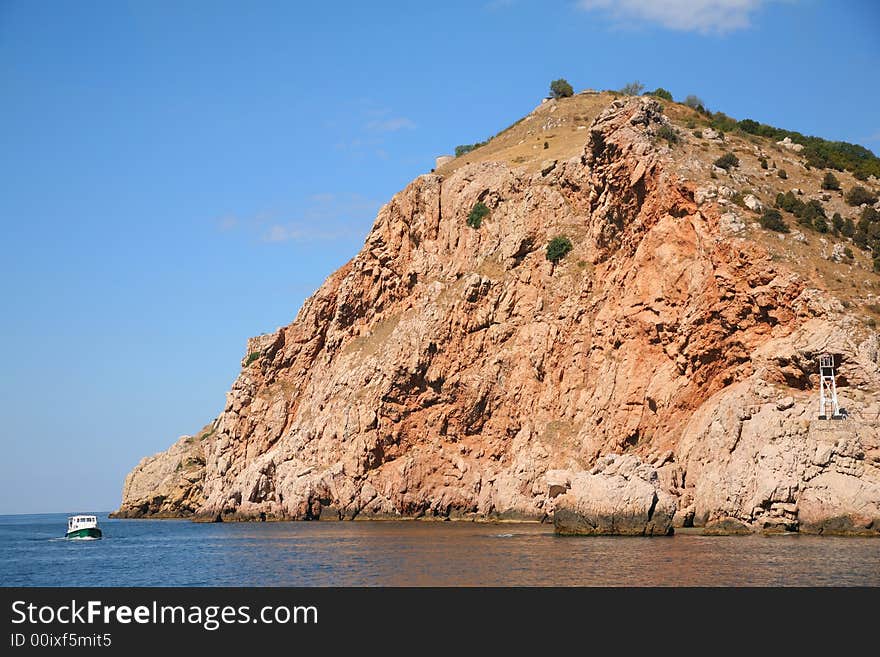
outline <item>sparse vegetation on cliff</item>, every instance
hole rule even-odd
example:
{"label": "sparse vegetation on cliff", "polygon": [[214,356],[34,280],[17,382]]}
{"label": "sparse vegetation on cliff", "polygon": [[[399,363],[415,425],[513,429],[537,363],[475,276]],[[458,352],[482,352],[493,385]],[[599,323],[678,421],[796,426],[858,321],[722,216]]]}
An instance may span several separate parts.
{"label": "sparse vegetation on cliff", "polygon": [[671,146],[680,142],[680,138],[677,131],[669,124],[665,124],[657,130],[657,137],[666,140]]}
{"label": "sparse vegetation on cliff", "polygon": [[[804,135],[800,133],[763,124],[748,118],[738,121],[720,112],[711,115],[711,123],[714,128],[728,132],[739,131],[749,134],[768,138],[774,141],[781,141],[787,138],[792,142],[804,146],[801,154],[805,159],[808,166],[822,169],[826,168],[851,171],[857,178],[866,179],[870,174],[880,178],[880,159],[869,150],[859,145],[837,141],[830,141],[817,137]],[[689,96],[684,103],[701,112],[699,99]]]}
{"label": "sparse vegetation on cliff", "polygon": [[831,171],[827,171],[824,177],[821,185],[822,189],[832,191],[841,189],[839,180]]}
{"label": "sparse vegetation on cliff", "polygon": [[565,236],[556,236],[548,243],[546,251],[546,259],[556,264],[573,249],[573,245],[569,238]]}
{"label": "sparse vegetation on cliff", "polygon": [[467,225],[475,229],[480,229],[483,220],[490,212],[488,207],[482,202],[478,201],[471,210],[466,221]]}
{"label": "sparse vegetation on cliff", "polygon": [[859,184],[846,193],[845,199],[847,203],[852,206],[859,206],[863,204],[867,204],[871,205],[877,202],[878,196]]}
{"label": "sparse vegetation on cliff", "polygon": [[474,144],[465,144],[456,146],[454,152],[456,157],[459,157],[468,153],[488,143],[488,139],[487,141],[472,143]]}
{"label": "sparse vegetation on cliff", "polygon": [[763,213],[759,220],[760,225],[766,229],[782,233],[788,233],[790,229],[783,219],[781,213],[777,210],[768,207]]}
{"label": "sparse vegetation on cliff", "polygon": [[799,225],[816,230],[822,233],[828,232],[829,229],[824,208],[821,202],[816,199],[812,199],[806,202],[801,201],[793,192],[778,193],[775,202],[776,207],[793,214],[796,218]]}
{"label": "sparse vegetation on cliff", "polygon": [[731,152],[727,152],[714,161],[714,166],[727,170],[740,166],[739,165],[739,158]]}

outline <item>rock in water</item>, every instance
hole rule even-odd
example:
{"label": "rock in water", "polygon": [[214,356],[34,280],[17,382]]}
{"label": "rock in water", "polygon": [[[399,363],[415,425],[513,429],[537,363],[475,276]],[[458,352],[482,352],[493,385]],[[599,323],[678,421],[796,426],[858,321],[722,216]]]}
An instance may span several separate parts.
{"label": "rock in water", "polygon": [[[646,97],[612,101],[577,138],[587,140],[578,155],[531,169],[498,162],[448,163],[449,175],[422,174],[381,209],[360,253],[335,273],[304,303],[293,324],[250,340],[224,409],[208,429],[139,464],[126,479],[119,516],[184,516],[207,520],[398,517],[554,519],[562,532],[666,534],[672,524],[754,530],[779,527],[826,533],[880,533],[880,436],[874,403],[879,389],[876,336],[852,311],[778,262],[723,208],[731,190],[685,179],[661,133],[667,122],[658,101]],[[851,419],[835,422],[816,420],[816,354],[835,353]],[[567,236],[574,248],[555,264],[546,258],[546,246],[556,236]],[[478,200],[490,210],[477,230],[466,223]],[[711,174],[709,154],[696,170]],[[598,102],[585,95],[564,102]]]}
{"label": "rock in water", "polygon": [[657,472],[653,467],[641,463],[638,457],[631,455],[609,455],[602,458],[592,471],[579,473],[572,478],[570,490],[557,501],[554,517],[554,528],[557,533],[568,535],[671,535],[673,531],[672,521],[676,510],[676,502],[674,497],[659,487]]}

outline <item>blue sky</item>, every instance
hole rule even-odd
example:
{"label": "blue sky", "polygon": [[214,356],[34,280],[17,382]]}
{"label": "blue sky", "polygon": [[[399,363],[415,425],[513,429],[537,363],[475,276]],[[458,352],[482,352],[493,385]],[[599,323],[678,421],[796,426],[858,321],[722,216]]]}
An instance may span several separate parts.
{"label": "blue sky", "polygon": [[721,0],[632,0],[444,2],[39,2],[0,0],[0,254],[2,309],[0,513],[109,510],[118,506],[123,478],[142,456],[155,453],[216,416],[239,369],[246,338],[285,325],[327,275],[357,253],[379,206],[416,176],[431,169],[435,156],[494,134],[537,106],[552,79],[565,76],[576,88],[619,88],[632,80],[703,98],[713,110],[880,150],[880,8],[872,2]]}

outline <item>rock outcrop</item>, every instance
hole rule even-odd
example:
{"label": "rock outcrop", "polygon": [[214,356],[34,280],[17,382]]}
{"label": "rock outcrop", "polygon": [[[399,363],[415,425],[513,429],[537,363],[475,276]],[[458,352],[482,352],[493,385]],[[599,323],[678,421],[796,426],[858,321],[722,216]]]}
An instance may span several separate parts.
{"label": "rock outcrop", "polygon": [[123,489],[123,511],[117,515],[124,517],[140,517],[147,516],[159,518],[189,517],[194,515],[203,505],[202,485],[205,475],[205,463],[202,438],[184,435],[165,452],[143,459],[126,477]]}
{"label": "rock outcrop", "polygon": [[[205,433],[139,465],[127,478],[119,517],[187,515],[202,519],[435,518],[551,518],[562,532],[664,534],[674,525],[720,526],[727,521],[751,530],[880,533],[880,425],[872,397],[880,388],[876,336],[849,315],[844,307],[774,261],[756,242],[737,236],[745,226],[723,215],[711,194],[682,178],[657,133],[667,121],[657,100],[615,100],[591,125],[582,154],[530,173],[496,161],[464,165],[447,175],[421,175],[381,209],[360,253],[327,280],[286,328],[249,340],[241,373],[229,392],[225,409]],[[816,355],[825,350],[835,354],[850,420],[816,421]],[[575,247],[558,265],[546,260],[545,245],[558,234],[568,236]],[[468,214],[478,200],[491,210],[478,230],[465,224]]]}
{"label": "rock outcrop", "polygon": [[569,491],[557,501],[554,516],[555,531],[560,534],[669,535],[673,532],[673,519],[677,505],[676,498],[660,487],[657,470],[648,464],[642,464],[639,458],[633,455],[608,455],[601,458],[593,470],[571,474]]}

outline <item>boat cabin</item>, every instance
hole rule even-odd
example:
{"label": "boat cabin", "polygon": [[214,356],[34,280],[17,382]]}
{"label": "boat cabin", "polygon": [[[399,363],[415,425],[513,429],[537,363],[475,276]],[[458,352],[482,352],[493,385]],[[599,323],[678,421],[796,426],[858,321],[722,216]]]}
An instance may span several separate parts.
{"label": "boat cabin", "polygon": [[97,517],[92,515],[79,515],[70,517],[68,518],[68,531],[74,531],[82,528],[95,527],[97,524]]}

